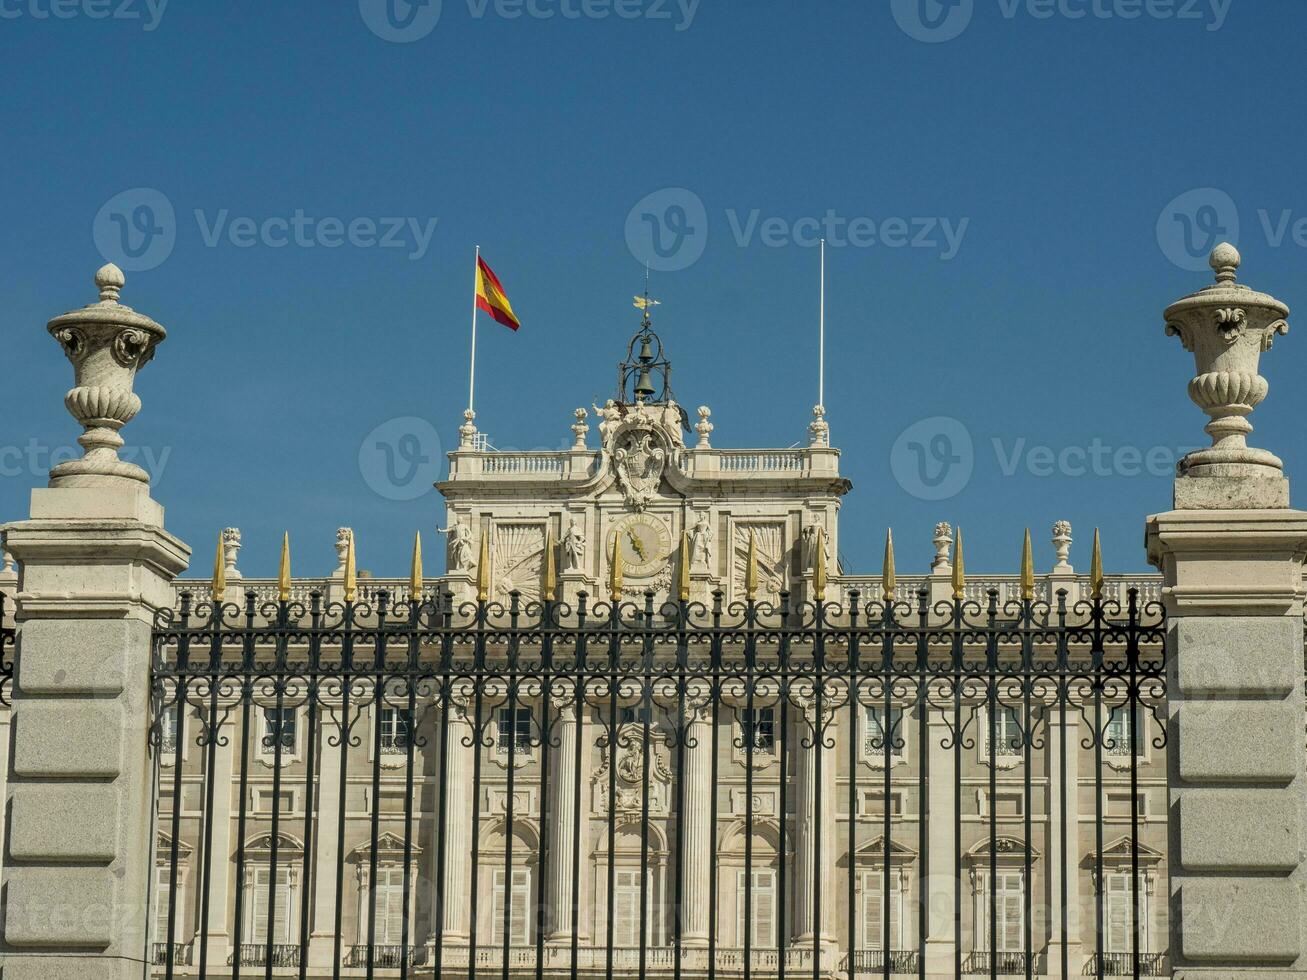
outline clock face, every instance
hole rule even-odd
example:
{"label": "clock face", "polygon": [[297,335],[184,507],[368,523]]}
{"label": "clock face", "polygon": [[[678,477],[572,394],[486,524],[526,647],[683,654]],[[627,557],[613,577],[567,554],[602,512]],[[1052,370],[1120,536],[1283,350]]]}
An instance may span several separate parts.
{"label": "clock face", "polygon": [[623,573],[635,576],[647,576],[663,568],[670,553],[671,547],[670,533],[663,522],[648,514],[637,514],[622,519],[609,531],[606,552],[611,556],[614,540],[620,537],[620,552],[623,563]]}

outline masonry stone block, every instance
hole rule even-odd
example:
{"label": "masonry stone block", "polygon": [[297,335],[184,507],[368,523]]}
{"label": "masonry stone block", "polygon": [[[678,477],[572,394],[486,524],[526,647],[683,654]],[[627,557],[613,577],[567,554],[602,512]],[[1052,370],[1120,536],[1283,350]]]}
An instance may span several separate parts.
{"label": "masonry stone block", "polygon": [[1186,879],[1179,889],[1182,924],[1181,941],[1184,956],[1190,961],[1212,961],[1278,964],[1292,963],[1302,952],[1302,901],[1295,883],[1284,879],[1207,877]]}
{"label": "masonry stone block", "polygon": [[123,733],[131,728],[122,704],[116,700],[78,699],[61,701],[25,700],[15,708],[13,726],[13,773],[20,777],[115,777],[122,771],[124,744]]}
{"label": "masonry stone block", "polygon": [[48,619],[32,621],[24,627],[24,656],[17,661],[18,682],[26,694],[119,694],[124,688],[125,651],[149,642],[149,628],[138,621],[72,620]]}
{"label": "masonry stone block", "polygon": [[1213,700],[1180,702],[1174,712],[1181,735],[1176,746],[1178,773],[1182,782],[1287,785],[1301,772],[1303,755],[1302,706],[1285,701],[1268,702]]}
{"label": "masonry stone block", "polygon": [[115,790],[110,786],[88,785],[28,785],[14,795],[11,807],[11,839],[10,856],[16,860],[69,861],[111,861],[118,852],[121,803]]}
{"label": "masonry stone block", "polygon": [[1175,647],[1185,652],[1177,664],[1178,694],[1184,697],[1221,695],[1238,696],[1284,697],[1291,693],[1303,669],[1301,651],[1295,651],[1296,640],[1301,641],[1301,625],[1286,617],[1240,616],[1236,617],[1177,618],[1174,624]]}
{"label": "masonry stone block", "polygon": [[1240,869],[1274,871],[1291,871],[1297,867],[1301,851],[1301,814],[1297,801],[1289,794],[1275,790],[1216,790],[1188,789],[1183,792],[1179,805],[1179,822],[1182,866],[1188,870],[1223,870]]}
{"label": "masonry stone block", "polygon": [[111,870],[103,867],[36,867],[12,866],[7,869],[7,899],[5,907],[5,942],[12,947],[100,948],[108,946],[114,937],[115,921],[115,880]]}

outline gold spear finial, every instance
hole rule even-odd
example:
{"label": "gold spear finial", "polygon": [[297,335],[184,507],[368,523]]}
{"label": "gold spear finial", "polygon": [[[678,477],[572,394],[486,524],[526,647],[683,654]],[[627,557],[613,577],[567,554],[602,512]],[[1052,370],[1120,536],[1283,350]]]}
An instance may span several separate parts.
{"label": "gold spear finial", "polygon": [[348,537],[344,578],[344,602],[349,603],[354,602],[356,597],[356,560],[354,536],[352,528]]}
{"label": "gold spear finial", "polygon": [[1104,579],[1101,550],[1099,529],[1095,528],[1093,540],[1090,575],[1091,599],[1101,599],[1103,594]]}
{"label": "gold spear finial", "polygon": [[420,531],[415,533],[415,537],[412,557],[409,588],[409,596],[411,601],[416,603],[421,601],[423,585],[423,575],[421,541]]}
{"label": "gold spear finial", "polygon": [[816,554],[814,559],[813,580],[814,597],[819,601],[824,601],[826,596],[827,582],[827,572],[825,554],[824,529],[818,526],[816,536]]}
{"label": "gold spear finial", "polygon": [[1027,527],[1025,532],[1021,568],[1021,592],[1023,600],[1032,601],[1035,596],[1035,582],[1032,547],[1030,531]]}
{"label": "gold spear finial", "polygon": [[896,590],[896,577],[895,562],[892,533],[892,529],[887,529],[882,575],[882,598],[887,603],[893,601]]}
{"label": "gold spear finial", "polygon": [[679,597],[682,602],[689,602],[691,594],[691,572],[690,545],[688,531],[683,528],[681,536],[678,573],[679,579]]}
{"label": "gold spear finial", "polygon": [[623,578],[620,534],[614,534],[610,565],[609,591],[611,601],[615,603],[621,601]]}
{"label": "gold spear finial", "polygon": [[746,599],[750,601],[756,599],[758,588],[758,564],[757,559],[756,536],[754,530],[750,529],[745,575],[745,589]]}
{"label": "gold spear finial", "polygon": [[278,583],[278,599],[283,602],[289,602],[291,595],[291,573],[289,539],[288,532],[284,532],[279,568]]}
{"label": "gold spear finial", "polygon": [[952,581],[953,599],[962,600],[965,596],[965,574],[963,554],[963,537],[960,527],[955,532],[954,560],[952,567]]}
{"label": "gold spear finial", "polygon": [[224,599],[226,583],[223,534],[220,530],[218,537],[217,548],[213,572],[211,589],[213,601],[220,604]]}
{"label": "gold spear finial", "polygon": [[483,533],[480,540],[479,562],[477,574],[477,600],[483,602],[488,601],[490,594],[490,563],[489,534]]}
{"label": "gold spear finial", "polygon": [[552,601],[556,599],[557,582],[555,552],[556,548],[552,527],[546,531],[545,547],[542,571],[542,589],[541,593],[543,601]]}

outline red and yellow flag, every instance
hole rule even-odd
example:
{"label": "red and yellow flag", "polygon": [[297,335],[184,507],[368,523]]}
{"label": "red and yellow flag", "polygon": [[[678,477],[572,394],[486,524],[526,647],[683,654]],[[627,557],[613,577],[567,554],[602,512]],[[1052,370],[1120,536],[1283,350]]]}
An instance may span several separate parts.
{"label": "red and yellow flag", "polygon": [[484,260],[478,257],[476,300],[476,306],[501,324],[515,331],[519,329],[520,323],[515,314],[499,280]]}

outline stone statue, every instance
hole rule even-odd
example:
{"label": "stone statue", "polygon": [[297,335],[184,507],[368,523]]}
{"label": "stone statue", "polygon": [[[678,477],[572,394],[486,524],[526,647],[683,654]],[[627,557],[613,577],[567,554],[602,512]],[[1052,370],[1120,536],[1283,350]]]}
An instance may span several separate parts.
{"label": "stone statue", "polygon": [[605,401],[602,407],[592,404],[592,408],[596,417],[600,420],[598,426],[601,445],[606,445],[613,431],[617,427],[625,413],[611,398]]}
{"label": "stone statue", "polygon": [[825,531],[820,525],[812,524],[804,527],[801,533],[802,559],[805,568],[814,568],[816,564],[817,546],[819,535],[822,540],[822,548],[829,569],[830,562],[830,541],[829,537],[819,533]]}
{"label": "stone statue", "polygon": [[712,548],[711,533],[707,515],[700,513],[690,535],[691,567],[707,570],[711,570],[712,562]]}
{"label": "stone statue", "polygon": [[474,566],[471,528],[460,522],[456,514],[451,516],[449,527],[438,529],[439,533],[448,533],[448,569],[452,572],[461,572],[471,570]]}
{"label": "stone statue", "polygon": [[572,518],[561,541],[564,570],[580,569],[584,561],[586,542],[584,533],[579,526],[576,519]]}

